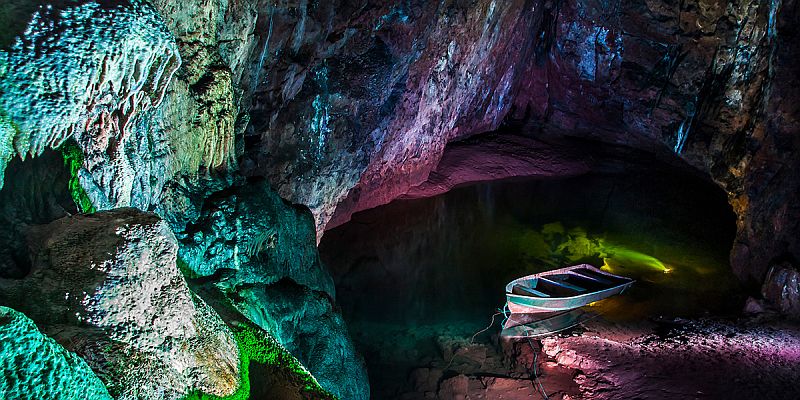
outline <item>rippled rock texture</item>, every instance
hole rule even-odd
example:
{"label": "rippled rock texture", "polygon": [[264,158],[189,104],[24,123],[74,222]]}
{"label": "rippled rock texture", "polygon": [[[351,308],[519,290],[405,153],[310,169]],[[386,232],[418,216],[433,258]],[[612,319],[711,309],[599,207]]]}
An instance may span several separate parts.
{"label": "rippled rock texture", "polygon": [[97,208],[131,206],[148,209],[163,184],[167,150],[163,139],[149,135],[150,112],[162,101],[168,83],[180,64],[180,57],[172,37],[153,8],[145,3],[124,1],[115,3],[67,2],[63,6],[42,8],[34,14],[23,35],[17,37],[9,49],[0,53],[0,172],[14,155],[24,158],[42,154],[44,150],[57,147],[68,139],[75,139],[85,155],[79,181]]}
{"label": "rippled rock texture", "polygon": [[334,302],[335,292],[332,278],[320,262],[315,239],[316,232],[311,214],[307,209],[286,204],[262,179],[246,182],[240,181],[229,188],[213,194],[203,203],[199,217],[184,228],[175,228],[181,244],[180,257],[193,275],[208,277],[229,296],[235,307],[245,316],[272,335],[306,366],[324,388],[344,399],[369,399],[368,383],[364,363],[356,353],[345,325]]}
{"label": "rippled rock texture", "polygon": [[0,384],[0,391],[6,398],[54,400],[59,399],[80,400],[84,399],[95,400],[112,399],[106,388],[83,359],[66,350],[52,339],[41,333],[34,323],[23,314],[6,307],[0,307],[0,368],[5,372]]}
{"label": "rippled rock texture", "polygon": [[177,243],[167,224],[154,215],[133,209],[121,209],[84,216],[67,217],[47,225],[31,228],[28,240],[33,259],[32,271],[24,279],[0,281],[0,301],[23,312],[43,326],[45,332],[86,360],[116,398],[127,399],[156,398],[179,399],[194,389],[221,396],[231,394],[239,386],[239,352],[231,333],[216,313],[190,291],[176,265]]}

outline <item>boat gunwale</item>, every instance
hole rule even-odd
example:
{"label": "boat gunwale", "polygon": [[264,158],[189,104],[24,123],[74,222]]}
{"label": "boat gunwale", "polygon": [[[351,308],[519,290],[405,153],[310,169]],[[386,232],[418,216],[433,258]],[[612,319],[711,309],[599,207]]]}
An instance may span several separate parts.
{"label": "boat gunwale", "polygon": [[[617,290],[621,288],[620,293],[621,293],[635,282],[633,280],[622,284],[598,291],[567,297],[554,297],[546,298],[530,296],[519,295],[511,293],[506,293],[507,301],[511,301],[515,298],[534,299],[541,300],[545,302],[554,303],[554,300],[570,300],[598,294],[604,294],[605,292]],[[542,306],[534,306],[513,302],[516,306],[538,309],[549,311],[556,311],[567,310],[580,307],[580,306],[569,308],[550,308]]]}
{"label": "boat gunwale", "polygon": [[[562,268],[529,275],[515,279],[506,285],[506,298],[516,298],[514,297],[539,299],[549,301],[560,299],[574,299],[617,289],[624,286],[629,286],[635,282],[633,279],[609,273],[589,264],[581,264]],[[543,276],[550,275],[556,275],[564,273],[569,273],[574,270],[581,268],[586,268],[592,271],[596,271],[604,275],[628,281],[601,290],[584,293],[573,296],[569,296],[547,297],[549,298],[521,295],[512,293],[513,286],[519,282],[525,280],[529,280]],[[582,274],[572,272],[575,275],[580,275]]]}

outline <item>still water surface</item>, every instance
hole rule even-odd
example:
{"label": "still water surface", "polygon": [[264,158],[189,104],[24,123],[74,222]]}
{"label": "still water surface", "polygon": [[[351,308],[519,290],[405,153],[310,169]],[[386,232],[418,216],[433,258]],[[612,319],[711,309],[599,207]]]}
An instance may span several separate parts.
{"label": "still water surface", "polygon": [[[418,364],[436,357],[436,346],[426,346],[425,337],[457,331],[465,334],[485,326],[494,312],[504,304],[504,286],[509,280],[524,275],[583,262],[638,280],[630,291],[596,305],[605,318],[625,320],[662,316],[692,317],[710,313],[718,315],[738,310],[743,303],[727,260],[735,232],[734,217],[722,193],[712,184],[684,174],[669,173],[631,165],[621,174],[599,174],[567,179],[496,182],[461,188],[434,198],[396,201],[388,205],[356,214],[351,222],[327,232],[320,246],[321,256],[335,278],[338,301],[357,345],[366,357],[374,393],[381,393],[381,385],[392,380],[386,376],[388,367]],[[389,346],[412,348],[401,356],[387,357]]]}

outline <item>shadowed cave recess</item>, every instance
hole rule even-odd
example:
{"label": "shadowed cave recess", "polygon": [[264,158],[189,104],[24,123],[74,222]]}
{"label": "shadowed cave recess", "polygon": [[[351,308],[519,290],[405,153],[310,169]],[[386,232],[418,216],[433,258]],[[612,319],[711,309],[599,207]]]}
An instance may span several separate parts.
{"label": "shadowed cave recess", "polygon": [[[796,0],[445,0],[441,1],[309,0],[4,0],[0,7],[0,398],[5,399],[722,399],[794,399],[800,397],[800,70],[799,6]],[[505,284],[518,277],[582,263],[636,280],[626,292],[584,307],[590,317],[564,331],[537,338],[503,338]]]}

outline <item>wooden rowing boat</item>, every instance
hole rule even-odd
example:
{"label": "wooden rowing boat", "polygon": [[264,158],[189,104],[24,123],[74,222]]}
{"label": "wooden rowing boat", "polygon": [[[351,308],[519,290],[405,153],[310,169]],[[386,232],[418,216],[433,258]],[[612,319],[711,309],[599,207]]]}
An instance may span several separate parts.
{"label": "wooden rowing boat", "polygon": [[623,292],[634,283],[633,279],[608,273],[588,264],[582,264],[531,275],[513,280],[506,287],[507,306],[511,313],[524,313],[531,314],[572,310]]}

